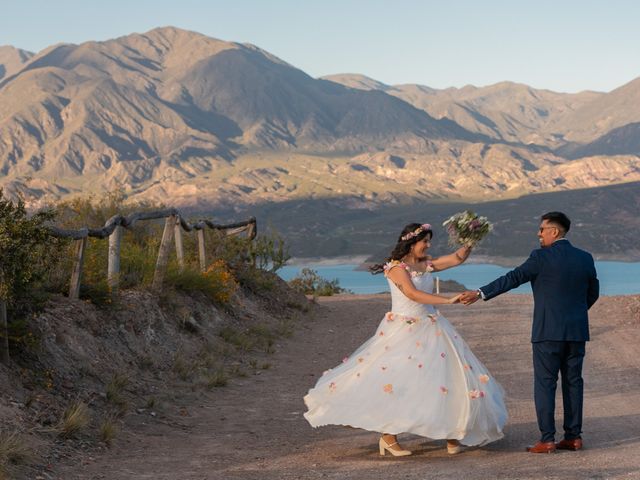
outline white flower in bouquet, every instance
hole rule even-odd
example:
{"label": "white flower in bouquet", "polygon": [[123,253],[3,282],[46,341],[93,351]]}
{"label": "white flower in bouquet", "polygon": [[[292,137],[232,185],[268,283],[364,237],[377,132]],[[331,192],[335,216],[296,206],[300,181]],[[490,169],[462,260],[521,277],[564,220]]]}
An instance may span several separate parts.
{"label": "white flower in bouquet", "polygon": [[443,223],[449,235],[449,243],[454,246],[459,245],[469,246],[471,247],[476,245],[491,231],[493,227],[486,217],[478,215],[472,211],[466,210],[467,211],[457,213],[452,216]]}

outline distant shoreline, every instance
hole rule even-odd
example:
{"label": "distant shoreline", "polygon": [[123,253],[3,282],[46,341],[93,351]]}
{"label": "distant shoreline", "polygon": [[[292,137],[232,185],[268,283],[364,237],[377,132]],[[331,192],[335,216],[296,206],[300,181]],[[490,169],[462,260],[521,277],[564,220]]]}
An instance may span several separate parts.
{"label": "distant shoreline", "polygon": [[338,265],[352,265],[350,264],[360,265],[364,264],[369,257],[368,255],[362,255],[360,256],[348,256],[326,257],[292,257],[286,264],[290,266],[313,265],[325,266]]}
{"label": "distant shoreline", "polygon": [[[358,270],[365,270],[374,263],[369,261],[370,255],[351,256],[326,257],[293,257],[286,264],[290,266],[309,266],[358,265]],[[519,257],[504,257],[472,254],[472,256],[464,263],[469,264],[485,264],[494,265],[507,268],[511,268],[520,265],[526,260],[527,256]],[[640,263],[640,257],[634,256],[624,258],[620,255],[605,255],[593,254],[595,261],[600,262]]]}
{"label": "distant shoreline", "polygon": [[[290,266],[324,266],[347,265],[358,265],[358,270],[365,270],[374,263],[367,261],[371,257],[363,255],[361,256],[316,257],[293,257],[286,264]],[[506,267],[513,267],[519,265],[526,260],[526,257],[519,258],[505,257],[495,257],[478,255],[467,260],[466,264],[488,264]]]}

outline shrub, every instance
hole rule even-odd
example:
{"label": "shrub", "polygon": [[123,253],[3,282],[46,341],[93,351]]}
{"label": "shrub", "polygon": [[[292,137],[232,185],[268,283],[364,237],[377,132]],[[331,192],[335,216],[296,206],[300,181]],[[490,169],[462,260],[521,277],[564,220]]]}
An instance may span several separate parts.
{"label": "shrub", "polygon": [[219,304],[225,304],[229,303],[238,286],[233,275],[227,266],[224,260],[218,259],[209,265],[205,272],[199,272],[194,266],[186,267],[181,270],[174,265],[169,269],[165,280],[166,284],[171,285],[175,288],[187,292],[200,292],[207,296],[213,302]]}
{"label": "shrub", "polygon": [[274,273],[285,265],[287,261],[291,258],[284,240],[276,231],[270,231],[265,235],[258,235],[249,246],[249,256],[253,265],[257,268]]}
{"label": "shrub", "polygon": [[34,339],[29,329],[27,320],[29,316],[40,309],[48,297],[46,285],[46,281],[55,264],[63,256],[59,254],[65,244],[64,241],[51,237],[46,224],[55,219],[55,212],[51,210],[44,210],[28,216],[23,199],[14,202],[5,198],[2,189],[0,189],[0,299],[7,304],[9,340],[15,345],[33,345]]}
{"label": "shrub", "polygon": [[330,281],[320,276],[316,271],[309,268],[303,268],[300,274],[288,282],[293,289],[302,293],[317,296],[331,296],[335,294],[343,293],[347,292],[347,290],[339,286],[339,281],[336,279]]}

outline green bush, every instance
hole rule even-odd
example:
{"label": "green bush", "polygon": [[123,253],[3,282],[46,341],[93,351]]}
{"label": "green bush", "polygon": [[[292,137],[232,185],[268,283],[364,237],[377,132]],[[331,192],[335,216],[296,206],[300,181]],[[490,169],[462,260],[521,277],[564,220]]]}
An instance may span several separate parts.
{"label": "green bush", "polygon": [[183,269],[178,268],[177,265],[171,265],[167,272],[165,280],[165,284],[170,285],[179,290],[186,292],[198,292],[202,293],[215,303],[223,305],[230,303],[233,294],[237,289],[237,284],[235,279],[223,260],[218,259],[210,264],[205,272],[200,272],[194,265],[187,266]]}
{"label": "green bush", "polygon": [[253,265],[257,268],[274,273],[284,266],[290,257],[285,241],[277,232],[272,230],[263,235],[258,235],[249,246],[249,256]]}
{"label": "green bush", "polygon": [[288,282],[293,289],[302,293],[317,296],[331,296],[335,294],[348,292],[349,291],[339,286],[339,282],[338,279],[328,280],[320,276],[315,270],[308,268],[303,268],[300,274]]}
{"label": "green bush", "polygon": [[9,321],[9,334],[12,341],[19,343],[28,337],[28,329],[25,325],[25,319],[42,306],[47,298],[47,281],[51,272],[56,266],[62,256],[61,252],[69,243],[51,236],[46,225],[55,219],[55,211],[48,209],[28,215],[23,199],[19,199],[15,202],[5,198],[0,188],[0,299],[6,301]]}

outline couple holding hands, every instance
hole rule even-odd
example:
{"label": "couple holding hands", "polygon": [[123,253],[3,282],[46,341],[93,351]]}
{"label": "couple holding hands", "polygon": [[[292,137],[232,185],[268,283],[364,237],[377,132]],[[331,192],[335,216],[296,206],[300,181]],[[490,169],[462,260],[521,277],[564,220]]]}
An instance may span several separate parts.
{"label": "couple holding hands", "polygon": [[[532,334],[535,409],[541,435],[539,441],[526,449],[532,453],[550,453],[558,449],[577,450],[581,448],[583,392],[582,366],[585,353],[585,342],[589,340],[588,310],[599,297],[599,285],[593,259],[590,254],[573,246],[565,237],[570,228],[570,220],[562,212],[549,212],[541,217],[538,235],[541,248],[534,250],[523,264],[483,287],[451,297],[433,294],[433,273],[462,264],[468,257],[472,249],[468,242],[452,254],[431,259],[426,253],[434,232],[429,224],[410,224],[405,227],[386,263],[372,267],[372,273],[384,273],[389,283],[392,305],[373,336],[335,368],[326,371],[304,399],[308,409],[304,416],[313,427],[332,424],[351,426],[381,433],[379,447],[381,455],[405,456],[412,454],[398,443],[397,434],[409,433],[433,439],[445,439],[449,454],[459,453],[466,446],[479,446],[502,438],[507,418],[503,389],[450,323],[437,309],[437,305],[456,303],[471,304],[480,299],[486,301],[527,282],[531,283],[534,299]],[[561,376],[564,412],[564,438],[555,443],[555,396],[559,372]],[[485,226],[483,234],[488,232],[490,224],[482,225],[476,219],[471,221],[471,229]]]}

